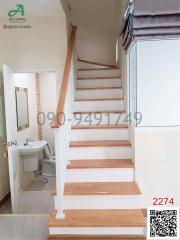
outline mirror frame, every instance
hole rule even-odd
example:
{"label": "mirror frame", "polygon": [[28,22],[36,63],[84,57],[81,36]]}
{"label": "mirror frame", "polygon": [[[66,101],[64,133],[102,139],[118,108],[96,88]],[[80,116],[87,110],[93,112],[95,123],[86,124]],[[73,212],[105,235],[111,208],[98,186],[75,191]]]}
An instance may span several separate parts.
{"label": "mirror frame", "polygon": [[[23,129],[29,128],[29,112],[28,97],[28,89],[26,88],[19,87],[15,87],[15,93],[16,107],[16,111],[17,127],[17,131],[18,131],[25,130]],[[17,96],[17,92],[19,92],[19,90],[24,90],[25,94],[26,92],[26,96],[27,112],[27,124],[23,126],[19,126],[18,115],[18,105]]]}

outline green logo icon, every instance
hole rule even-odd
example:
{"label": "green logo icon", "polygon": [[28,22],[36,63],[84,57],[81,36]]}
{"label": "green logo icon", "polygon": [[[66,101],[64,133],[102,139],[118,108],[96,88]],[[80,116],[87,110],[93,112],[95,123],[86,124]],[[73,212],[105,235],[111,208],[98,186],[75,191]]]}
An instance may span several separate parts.
{"label": "green logo icon", "polygon": [[25,15],[24,6],[22,4],[18,4],[17,3],[16,8],[17,9],[9,11],[8,14],[9,17],[13,17],[17,15],[17,14],[21,14],[19,15],[24,16]]}

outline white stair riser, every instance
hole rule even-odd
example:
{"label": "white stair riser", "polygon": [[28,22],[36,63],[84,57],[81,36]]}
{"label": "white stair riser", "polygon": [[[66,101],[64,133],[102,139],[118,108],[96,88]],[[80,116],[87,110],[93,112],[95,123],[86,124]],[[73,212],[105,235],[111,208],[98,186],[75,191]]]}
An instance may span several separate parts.
{"label": "white stair riser", "polygon": [[69,152],[69,156],[68,159],[73,160],[81,160],[88,159],[86,160],[93,159],[131,159],[131,147],[77,147],[73,148],[70,148]]}
{"label": "white stair riser", "polygon": [[[85,126],[98,125],[115,125],[124,124],[128,124],[127,119],[127,114],[125,113],[89,113],[91,114],[85,113],[77,113],[79,114],[74,114],[74,118],[72,122],[73,125],[81,125]],[[97,120],[98,119],[100,120]]]}
{"label": "white stair riser", "polygon": [[103,70],[91,70],[79,71],[77,72],[77,76],[82,78],[91,77],[105,77],[103,76],[110,77],[119,77],[120,75],[120,70],[118,69],[111,69],[105,70],[101,69]]}
{"label": "white stair riser", "polygon": [[118,128],[110,129],[73,129],[71,132],[71,141],[78,141],[103,140],[128,140],[129,138],[128,134],[128,130],[129,129],[125,128],[120,129]]}
{"label": "white stair riser", "polygon": [[144,228],[142,227],[50,227],[49,230],[49,234],[56,235],[60,234],[65,235],[104,235],[127,235],[144,235]]}
{"label": "white stair riser", "polygon": [[124,100],[109,101],[105,100],[106,101],[76,101],[74,104],[74,112],[93,111],[106,111],[110,110],[119,111],[123,111],[124,109]]}
{"label": "white stair riser", "polygon": [[128,195],[124,196],[116,195],[82,195],[68,195],[64,196],[64,209],[136,209],[140,206],[138,204],[139,196],[137,195]]}
{"label": "white stair riser", "polygon": [[89,63],[79,62],[78,63],[78,69],[84,69],[91,68],[89,69],[95,68],[93,69],[100,68],[102,69],[103,68],[109,68],[107,67],[98,65]]}
{"label": "white stair riser", "polygon": [[123,96],[123,89],[121,88],[119,89],[100,89],[86,90],[88,89],[84,90],[76,90],[75,95],[75,99],[96,99],[113,98],[122,98]]}
{"label": "white stair riser", "polygon": [[103,168],[98,168],[96,169],[68,169],[67,171],[66,182],[130,182],[134,181],[134,169],[132,168],[109,168],[101,169]]}
{"label": "white stair riser", "polygon": [[100,79],[94,80],[95,79],[87,80],[77,80],[77,88],[88,88],[105,87],[121,87],[122,83],[121,84],[121,80],[120,78],[118,79],[102,79],[104,80]]}

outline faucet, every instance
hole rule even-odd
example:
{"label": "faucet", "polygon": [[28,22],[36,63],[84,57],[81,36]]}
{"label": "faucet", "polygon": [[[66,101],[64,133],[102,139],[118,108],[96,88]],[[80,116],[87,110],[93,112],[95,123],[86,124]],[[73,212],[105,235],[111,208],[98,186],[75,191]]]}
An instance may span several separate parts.
{"label": "faucet", "polygon": [[24,145],[25,146],[29,145],[29,140],[30,139],[26,138],[26,141]]}

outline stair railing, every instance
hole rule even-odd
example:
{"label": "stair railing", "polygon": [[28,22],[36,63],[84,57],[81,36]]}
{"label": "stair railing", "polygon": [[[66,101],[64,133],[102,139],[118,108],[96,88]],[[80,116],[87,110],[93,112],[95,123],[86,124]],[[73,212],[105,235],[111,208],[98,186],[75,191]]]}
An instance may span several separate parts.
{"label": "stair railing", "polygon": [[76,81],[76,73],[75,69],[77,58],[75,46],[76,40],[76,36],[77,28],[76,26],[72,26],[68,47],[67,54],[62,82],[60,92],[57,108],[55,119],[53,126],[52,126],[55,130],[55,141],[56,163],[56,188],[55,207],[57,210],[57,218],[64,218],[63,207],[63,201],[64,189],[66,174],[66,170],[68,162],[68,157],[70,137],[71,126],[73,118],[73,109],[74,97]]}

